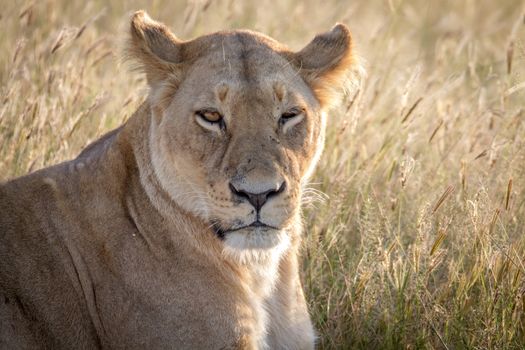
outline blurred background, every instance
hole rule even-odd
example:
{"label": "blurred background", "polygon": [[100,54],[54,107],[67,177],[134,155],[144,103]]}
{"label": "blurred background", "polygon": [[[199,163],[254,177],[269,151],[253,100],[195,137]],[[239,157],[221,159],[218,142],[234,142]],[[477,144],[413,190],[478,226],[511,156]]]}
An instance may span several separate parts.
{"label": "blurred background", "polygon": [[525,343],[525,46],[525,5],[519,0],[440,1],[402,0],[344,1],[332,0],[235,1],[231,0],[147,1],[14,1],[0,0],[0,180],[6,180],[73,157],[86,145],[105,132],[125,122],[147,95],[144,77],[131,71],[121,57],[130,15],[137,9],[146,9],[152,17],[167,24],[183,40],[221,29],[246,28],[263,32],[298,50],[318,33],[329,29],[337,22],[343,22],[351,28],[356,49],[368,74],[357,90],[348,94],[339,106],[330,113],[326,149],[317,172],[306,191],[304,220],[306,229],[302,275],[311,314],[319,335],[319,348],[442,349],[470,348],[521,349]]}

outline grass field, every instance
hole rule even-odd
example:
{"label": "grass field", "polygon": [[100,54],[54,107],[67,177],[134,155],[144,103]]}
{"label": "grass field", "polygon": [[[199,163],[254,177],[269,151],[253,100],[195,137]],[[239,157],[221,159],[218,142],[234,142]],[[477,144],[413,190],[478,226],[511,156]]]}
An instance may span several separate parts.
{"label": "grass field", "polygon": [[438,349],[522,349],[525,345],[525,7],[519,0],[458,0],[429,1],[417,0],[351,1],[323,0],[246,1],[222,0],[194,1],[14,1],[0,0],[0,181],[74,157],[89,142],[125,121],[147,95],[144,79],[121,61],[121,48],[131,11],[144,8],[155,18],[167,23],[180,38],[189,38],[220,29],[242,27],[262,31],[299,50],[315,33],[329,29],[337,20],[351,27],[357,51],[364,59],[367,74],[358,91],[347,96],[342,105],[331,113],[325,153],[309,190],[311,201],[304,212],[307,230],[303,269],[304,285],[321,348]]}

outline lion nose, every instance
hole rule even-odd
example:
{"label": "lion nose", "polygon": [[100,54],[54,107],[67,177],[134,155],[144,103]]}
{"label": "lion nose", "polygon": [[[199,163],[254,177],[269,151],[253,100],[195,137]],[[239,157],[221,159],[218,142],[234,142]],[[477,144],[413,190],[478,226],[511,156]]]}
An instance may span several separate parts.
{"label": "lion nose", "polygon": [[284,180],[280,185],[262,192],[256,193],[250,192],[245,189],[236,186],[231,183],[229,183],[230,190],[237,196],[242,198],[246,198],[254,207],[258,212],[269,198],[273,197],[281,193],[285,190],[286,184]]}

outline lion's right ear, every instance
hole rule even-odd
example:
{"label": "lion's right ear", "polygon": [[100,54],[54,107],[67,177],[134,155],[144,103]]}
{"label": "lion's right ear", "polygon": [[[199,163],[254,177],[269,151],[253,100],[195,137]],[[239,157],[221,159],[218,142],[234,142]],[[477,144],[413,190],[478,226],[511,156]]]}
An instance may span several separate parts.
{"label": "lion's right ear", "polygon": [[185,42],[180,40],[169,30],[167,26],[150,18],[145,11],[140,10],[134,13],[131,19],[130,34],[130,38],[127,49],[127,56],[138,63],[138,68],[145,73],[149,84],[153,85],[158,82],[165,80],[169,75],[173,76],[177,75],[180,64],[183,60],[181,52],[181,48]]}

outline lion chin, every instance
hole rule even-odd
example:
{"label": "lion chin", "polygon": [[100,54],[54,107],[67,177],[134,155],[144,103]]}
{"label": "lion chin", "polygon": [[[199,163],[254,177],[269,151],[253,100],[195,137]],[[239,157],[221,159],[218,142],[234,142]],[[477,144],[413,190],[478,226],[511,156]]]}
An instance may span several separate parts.
{"label": "lion chin", "polygon": [[267,226],[247,226],[242,228],[230,231],[223,232],[224,252],[225,254],[241,262],[246,263],[259,261],[272,258],[275,254],[279,255],[289,247],[290,243],[289,235],[285,230],[272,228]]}

